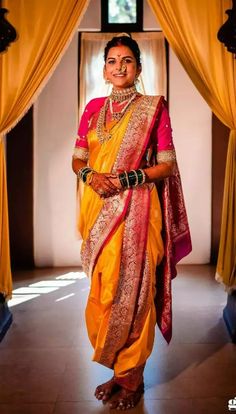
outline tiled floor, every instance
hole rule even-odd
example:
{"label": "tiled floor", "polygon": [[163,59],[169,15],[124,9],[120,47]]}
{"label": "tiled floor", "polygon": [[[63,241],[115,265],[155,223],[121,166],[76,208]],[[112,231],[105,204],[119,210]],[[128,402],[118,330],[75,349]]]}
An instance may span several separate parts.
{"label": "tiled floor", "polygon": [[[109,408],[96,401],[93,395],[95,386],[109,378],[111,374],[109,370],[91,361],[92,350],[87,338],[84,322],[84,311],[89,285],[87,278],[78,279],[79,274],[67,269],[46,269],[18,273],[14,275],[15,289],[33,284],[31,293],[26,289],[26,298],[32,293],[40,296],[11,307],[14,322],[0,346],[0,414],[96,414],[109,413]],[[236,397],[236,346],[232,344],[222,319],[222,312],[226,302],[226,295],[222,287],[214,281],[214,268],[207,266],[187,266],[179,266],[179,274],[173,283],[173,293],[174,329],[172,342],[168,347],[157,330],[154,350],[147,364],[145,375],[146,390],[144,398],[137,407],[129,412],[139,414],[219,414],[228,413],[228,399]],[[63,284],[62,280],[74,283],[66,286],[53,286],[57,284]],[[46,293],[48,286],[57,290]],[[45,286],[34,284],[43,280]],[[19,296],[23,294],[22,290],[15,293]]]}

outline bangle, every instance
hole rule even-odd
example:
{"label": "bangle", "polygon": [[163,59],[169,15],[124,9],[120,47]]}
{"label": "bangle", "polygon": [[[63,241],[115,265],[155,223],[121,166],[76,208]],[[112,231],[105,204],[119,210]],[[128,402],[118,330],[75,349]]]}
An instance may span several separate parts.
{"label": "bangle", "polygon": [[88,186],[91,185],[93,177],[93,174],[96,172],[92,170],[92,171],[89,172],[86,176],[86,183]]}
{"label": "bangle", "polygon": [[138,185],[140,185],[144,184],[146,180],[146,176],[144,170],[140,169],[136,170],[138,177]]}
{"label": "bangle", "polygon": [[131,187],[130,186],[128,172],[127,171],[123,172],[125,173],[125,176],[127,184],[127,188]]}
{"label": "bangle", "polygon": [[144,171],[141,169],[137,169],[139,170],[132,170],[128,172],[123,172],[118,175],[122,188],[126,189],[132,187],[136,187],[136,186],[144,184],[146,180],[146,176]]}
{"label": "bangle", "polygon": [[[77,176],[80,179],[86,184],[87,184],[87,179],[88,175],[95,173],[94,172],[94,170],[89,167],[85,166],[87,167],[83,167],[78,171]],[[89,183],[91,183],[91,179],[90,175],[89,178]]]}
{"label": "bangle", "polygon": [[123,172],[118,175],[122,188],[128,188],[128,184],[126,174]]}

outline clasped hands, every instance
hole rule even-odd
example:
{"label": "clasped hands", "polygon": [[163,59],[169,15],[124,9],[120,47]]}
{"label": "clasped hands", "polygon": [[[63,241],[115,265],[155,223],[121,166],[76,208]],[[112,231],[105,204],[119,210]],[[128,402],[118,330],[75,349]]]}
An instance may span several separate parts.
{"label": "clasped hands", "polygon": [[100,173],[94,172],[92,178],[90,185],[95,192],[102,198],[107,198],[115,195],[119,193],[122,188],[118,175],[109,173]]}

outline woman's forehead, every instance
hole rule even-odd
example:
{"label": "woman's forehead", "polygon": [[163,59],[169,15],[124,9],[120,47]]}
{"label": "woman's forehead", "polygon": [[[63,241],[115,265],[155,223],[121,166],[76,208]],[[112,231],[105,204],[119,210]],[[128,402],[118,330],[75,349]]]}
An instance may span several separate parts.
{"label": "woman's forehead", "polygon": [[114,58],[121,57],[125,57],[129,56],[134,58],[134,55],[131,49],[127,46],[119,45],[121,46],[116,46],[111,48],[108,53],[107,58],[116,57]]}

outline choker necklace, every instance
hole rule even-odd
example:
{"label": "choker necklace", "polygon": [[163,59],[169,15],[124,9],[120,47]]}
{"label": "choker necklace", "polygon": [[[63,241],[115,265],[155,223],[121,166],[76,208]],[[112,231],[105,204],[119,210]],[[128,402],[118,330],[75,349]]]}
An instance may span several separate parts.
{"label": "choker necklace", "polygon": [[137,90],[135,85],[133,85],[133,86],[129,88],[125,88],[120,90],[117,90],[113,89],[109,97],[112,101],[121,103],[129,99],[135,94],[135,95],[137,94]]}

